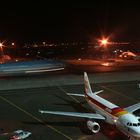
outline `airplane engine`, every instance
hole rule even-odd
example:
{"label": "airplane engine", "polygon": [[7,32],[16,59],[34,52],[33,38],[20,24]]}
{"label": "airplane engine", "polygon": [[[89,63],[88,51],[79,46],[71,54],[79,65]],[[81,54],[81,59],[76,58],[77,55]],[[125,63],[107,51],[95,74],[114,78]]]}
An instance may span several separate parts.
{"label": "airplane engine", "polygon": [[90,119],[88,122],[87,120],[87,125],[89,129],[90,130],[94,133],[98,133],[100,129],[100,125],[96,122],[91,121]]}

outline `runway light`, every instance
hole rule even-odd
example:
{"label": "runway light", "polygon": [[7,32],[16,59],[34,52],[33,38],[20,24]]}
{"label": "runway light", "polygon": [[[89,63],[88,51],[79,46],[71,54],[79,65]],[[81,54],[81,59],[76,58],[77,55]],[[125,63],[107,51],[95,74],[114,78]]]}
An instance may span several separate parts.
{"label": "runway light", "polygon": [[105,63],[101,63],[102,66],[109,66],[109,63],[107,62]]}

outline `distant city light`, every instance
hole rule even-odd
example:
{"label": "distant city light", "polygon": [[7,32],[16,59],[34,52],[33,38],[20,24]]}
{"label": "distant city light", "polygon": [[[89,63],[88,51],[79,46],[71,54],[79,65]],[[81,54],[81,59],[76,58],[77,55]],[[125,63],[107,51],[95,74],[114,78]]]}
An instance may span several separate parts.
{"label": "distant city light", "polygon": [[45,47],[46,43],[46,42],[42,42],[42,43]]}
{"label": "distant city light", "polygon": [[13,42],[12,45],[13,46],[16,44]]}

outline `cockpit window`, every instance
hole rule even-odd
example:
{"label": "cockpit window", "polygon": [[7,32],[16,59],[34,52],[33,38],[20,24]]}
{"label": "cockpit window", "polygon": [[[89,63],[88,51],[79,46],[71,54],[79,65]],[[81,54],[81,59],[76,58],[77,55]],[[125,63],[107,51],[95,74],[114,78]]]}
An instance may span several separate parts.
{"label": "cockpit window", "polygon": [[140,123],[129,123],[128,121],[127,125],[130,126],[136,126],[134,127],[140,126]]}

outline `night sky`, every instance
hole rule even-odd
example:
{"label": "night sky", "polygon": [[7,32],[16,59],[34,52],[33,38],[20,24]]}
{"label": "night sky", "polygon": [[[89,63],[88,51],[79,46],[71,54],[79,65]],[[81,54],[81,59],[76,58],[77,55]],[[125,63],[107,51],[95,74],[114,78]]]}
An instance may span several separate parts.
{"label": "night sky", "polygon": [[41,1],[36,2],[34,1],[30,2],[22,1],[24,2],[18,1],[6,2],[1,3],[0,14],[1,19],[0,24],[0,40],[15,41],[20,43],[29,42],[56,41],[91,41],[103,35],[108,36],[113,40],[120,41],[140,41],[140,11],[139,4],[135,2],[121,1],[112,2],[108,0],[102,0],[98,1],[94,0],[89,2],[88,1],[82,2],[78,1],[74,2],[69,1],[61,2],[57,2],[53,1],[49,2]]}

